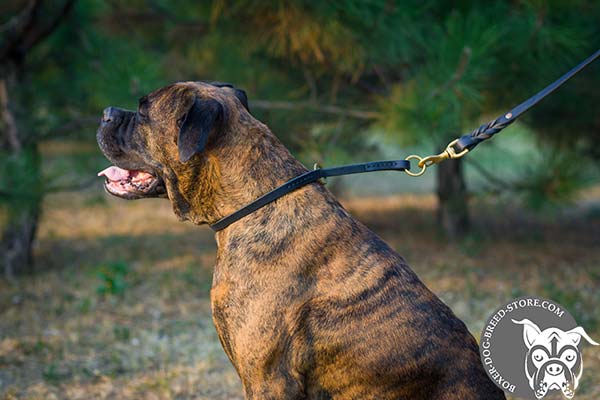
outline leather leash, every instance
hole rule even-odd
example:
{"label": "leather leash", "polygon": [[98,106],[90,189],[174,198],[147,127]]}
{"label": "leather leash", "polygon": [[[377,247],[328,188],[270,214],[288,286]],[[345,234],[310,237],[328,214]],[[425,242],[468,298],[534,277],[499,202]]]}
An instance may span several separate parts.
{"label": "leather leash", "polygon": [[410,162],[406,160],[390,160],[388,161],[379,161],[347,165],[338,167],[326,168],[319,168],[316,164],[314,170],[305,173],[293,178],[277,188],[267,193],[248,205],[225,217],[210,226],[215,232],[223,229],[232,223],[246,216],[279,198],[305,185],[327,177],[388,170],[404,171],[410,169]]}
{"label": "leather leash", "polygon": [[[305,185],[327,177],[387,170],[403,171],[412,176],[420,176],[425,172],[426,168],[447,159],[453,159],[462,157],[480,143],[490,138],[512,123],[519,117],[538,103],[595,60],[600,56],[600,49],[589,57],[541,91],[496,119],[451,142],[441,154],[424,157],[416,155],[410,155],[404,160],[377,161],[329,168],[319,168],[315,164],[315,169],[293,178],[282,185],[260,197],[251,203],[209,226],[215,231],[220,231],[233,223],[281,197]],[[415,173],[410,171],[410,159],[418,159],[418,165],[421,170]]]}
{"label": "leather leash", "polygon": [[417,155],[411,155],[406,159],[417,159],[421,170],[417,172],[406,172],[412,176],[419,176],[423,174],[427,167],[438,163],[447,159],[454,159],[462,157],[480,143],[490,138],[512,123],[519,117],[557,89],[567,81],[594,61],[600,56],[600,49],[561,77],[533,96],[506,113],[492,121],[479,127],[468,134],[462,136],[449,143],[445,150],[440,154],[428,156],[423,158]]}

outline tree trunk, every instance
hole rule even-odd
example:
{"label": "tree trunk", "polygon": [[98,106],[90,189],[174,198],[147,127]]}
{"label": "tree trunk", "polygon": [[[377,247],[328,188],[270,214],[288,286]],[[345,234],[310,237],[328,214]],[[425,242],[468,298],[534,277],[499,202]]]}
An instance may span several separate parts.
{"label": "tree trunk", "polygon": [[469,229],[468,198],[462,163],[459,158],[454,160],[447,160],[437,165],[437,184],[438,206],[438,222],[442,227],[449,238],[459,238],[465,235]]}
{"label": "tree trunk", "polygon": [[39,207],[35,209],[28,207],[17,215],[13,215],[3,233],[1,246],[4,257],[2,261],[4,265],[4,274],[7,279],[12,281],[16,275],[27,272],[32,272],[33,260],[33,244],[37,230],[39,215]]}
{"label": "tree trunk", "polygon": [[[26,114],[18,112],[14,94],[18,92],[18,78],[23,76],[26,55],[37,45],[49,36],[69,13],[76,0],[65,0],[60,4],[56,2],[33,1],[25,2],[21,10],[0,27],[0,31],[5,36],[0,44],[0,160],[3,164],[0,170],[4,175],[0,177],[4,187],[0,187],[6,193],[0,193],[0,205],[7,213],[6,224],[0,228],[3,232],[0,241],[0,264],[4,264],[5,276],[12,280],[14,274],[29,270],[32,263],[32,247],[37,228],[43,194],[40,158],[36,137],[28,137],[19,117]],[[48,3],[56,3],[54,8],[48,8]]]}
{"label": "tree trunk", "polygon": [[[5,197],[1,199],[0,205],[7,212],[6,225],[0,227],[2,233],[0,239],[0,263],[3,267],[5,277],[9,280],[14,280],[14,275],[32,271],[32,250],[40,213],[42,196],[41,191],[41,173],[39,152],[36,145],[24,145],[23,132],[19,129],[9,95],[16,85],[16,73],[14,69],[4,68],[5,75],[0,77],[0,150],[5,166],[4,170],[9,176],[1,177],[9,183]],[[11,185],[12,181],[16,181],[16,185]],[[10,192],[15,187],[17,192]]]}

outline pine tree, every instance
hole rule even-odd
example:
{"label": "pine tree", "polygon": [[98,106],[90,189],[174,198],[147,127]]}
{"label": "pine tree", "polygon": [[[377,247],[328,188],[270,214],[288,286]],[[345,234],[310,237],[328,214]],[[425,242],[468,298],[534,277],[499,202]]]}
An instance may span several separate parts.
{"label": "pine tree", "polygon": [[[0,205],[11,217],[3,237],[5,249],[11,247],[11,237],[22,236],[21,254],[30,254],[41,199],[50,188],[39,166],[38,142],[43,139],[79,134],[89,141],[100,110],[110,104],[134,109],[141,94],[176,80],[225,80],[248,91],[253,113],[266,122],[298,155],[327,164],[362,160],[370,156],[369,136],[376,127],[399,144],[420,144],[437,153],[451,140],[498,115],[543,87],[600,46],[600,3],[590,0],[493,2],[343,0],[334,2],[294,1],[199,1],[136,0],[127,2],[92,0],[52,2],[37,0],[0,3],[0,89],[2,116],[0,139]],[[600,101],[600,65],[590,68],[522,119],[539,137],[540,148],[551,147],[560,157],[546,158],[544,168],[528,173],[527,182],[516,186],[528,188],[534,198],[565,198],[576,189],[577,169],[570,168],[570,154],[598,161],[600,154],[596,143],[600,130],[596,106]],[[440,222],[450,236],[459,236],[468,230],[467,186],[461,161],[446,162],[436,167]],[[29,256],[19,256],[10,262],[13,270],[23,269]],[[15,23],[23,16],[35,17],[30,24]],[[28,215],[28,221],[19,226],[19,215]]]}
{"label": "pine tree", "polygon": [[0,194],[4,199],[8,217],[1,236],[0,252],[3,256],[4,272],[10,279],[15,272],[20,272],[31,265],[32,257],[32,244],[35,237],[40,213],[42,194],[40,190],[42,183],[39,151],[34,129],[27,125],[32,121],[26,117],[31,112],[26,94],[21,88],[25,84],[27,59],[30,52],[46,39],[67,16],[75,1],[66,0],[60,4],[49,5],[42,1],[6,5],[5,7],[14,7],[12,18],[3,21],[0,30],[3,34],[0,43],[0,175],[2,179],[1,189],[11,190]]}

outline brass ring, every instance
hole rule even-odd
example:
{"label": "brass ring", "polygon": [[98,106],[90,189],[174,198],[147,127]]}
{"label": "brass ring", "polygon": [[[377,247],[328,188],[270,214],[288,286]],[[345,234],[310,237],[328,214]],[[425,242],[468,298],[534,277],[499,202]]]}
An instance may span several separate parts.
{"label": "brass ring", "polygon": [[[416,177],[420,176],[424,174],[427,168],[427,164],[424,164],[419,172],[414,173],[409,170],[404,170],[404,172],[410,176],[415,177]],[[404,159],[408,161],[412,159],[417,159],[419,162],[422,161],[422,157],[421,157],[417,155],[410,155]]]}

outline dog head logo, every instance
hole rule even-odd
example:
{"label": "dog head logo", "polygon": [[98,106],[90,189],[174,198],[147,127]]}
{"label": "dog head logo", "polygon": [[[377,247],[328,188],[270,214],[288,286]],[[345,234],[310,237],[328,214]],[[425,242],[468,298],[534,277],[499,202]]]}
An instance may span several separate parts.
{"label": "dog head logo", "polygon": [[567,331],[552,327],[542,330],[534,323],[527,319],[518,321],[513,319],[512,322],[523,326],[523,340],[528,350],[525,359],[525,370],[529,384],[537,399],[542,399],[551,391],[560,390],[567,399],[573,398],[583,370],[582,354],[578,347],[582,337],[592,345],[599,345],[589,337],[581,326]]}

